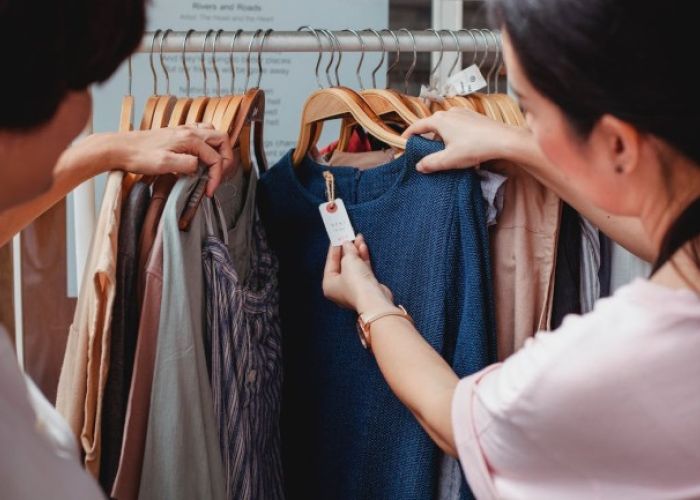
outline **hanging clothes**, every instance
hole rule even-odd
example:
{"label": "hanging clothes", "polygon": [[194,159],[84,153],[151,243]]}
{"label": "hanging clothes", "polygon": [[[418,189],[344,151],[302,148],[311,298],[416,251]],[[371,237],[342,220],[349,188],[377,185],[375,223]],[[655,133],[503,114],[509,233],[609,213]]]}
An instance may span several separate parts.
{"label": "hanging clothes", "polygon": [[222,499],[226,498],[223,472],[204,345],[204,288],[201,260],[202,245],[205,235],[201,210],[197,214],[188,232],[180,232],[178,221],[191,192],[197,183],[198,177],[185,177],[178,180],[171,192],[162,216],[163,232],[163,292],[157,338],[157,345],[139,495],[142,500],[160,498],[189,500],[193,498]]}
{"label": "hanging clothes", "polygon": [[568,314],[581,314],[581,304],[580,295],[581,287],[580,283],[581,251],[581,228],[579,215],[570,205],[563,203],[557,248],[556,271],[552,312],[551,317],[551,329],[558,329]]}
{"label": "hanging clothes", "polygon": [[485,167],[507,177],[503,197],[503,206],[496,224],[490,228],[492,268],[493,272],[497,338],[499,360],[504,360],[523,346],[526,340],[539,330],[547,329],[552,312],[554,289],[555,269],[557,265],[556,250],[560,222],[561,204],[559,197],[540,183],[520,166],[505,161],[489,162]]}
{"label": "hanging clothes", "polygon": [[631,283],[637,278],[648,278],[652,270],[652,265],[633,254],[617,243],[613,243],[611,253],[611,293],[627,284]]}
{"label": "hanging clothes", "polygon": [[[280,499],[284,498],[280,449],[279,418],[282,375],[281,337],[278,312],[277,263],[268,248],[256,211],[255,196],[258,176],[251,172],[247,189],[240,189],[236,196],[246,202],[233,228],[229,229],[217,200],[215,217],[210,202],[204,206],[208,234],[203,251],[206,298],[206,324],[212,347],[212,388],[219,433],[219,438],[226,479],[227,497],[233,500]],[[247,262],[240,275],[237,262]],[[218,230],[214,229],[214,218],[219,220]],[[239,169],[237,177],[242,181],[243,170]]]}
{"label": "hanging clothes", "polygon": [[102,418],[102,451],[100,471],[100,484],[107,495],[111,492],[120,457],[124,425],[138,331],[140,303],[135,300],[138,280],[138,241],[150,199],[150,188],[146,183],[138,181],[133,185],[123,205],[119,230],[117,267],[116,272],[116,289],[112,315],[110,350],[110,363],[103,401]]}
{"label": "hanging clothes", "polygon": [[85,266],[83,279],[73,321],[69,333],[64,360],[59,381],[56,407],[64,417],[79,440],[84,455],[85,467],[95,478],[99,477],[101,442],[102,404],[109,366],[111,319],[114,298],[119,224],[121,215],[123,171],[114,171],[109,173],[95,232]]}
{"label": "hanging clothes", "polygon": [[[144,300],[141,305],[138,336],[123,435],[122,445],[118,468],[110,497],[120,500],[134,500],[138,498],[149,414],[152,383],[154,376],[156,349],[163,289],[163,229],[156,219],[147,217],[142,231],[151,231],[149,224],[157,223],[157,227],[150,257],[145,268]],[[149,213],[154,203],[159,203],[154,196],[149,207]]]}
{"label": "hanging clothes", "polygon": [[344,201],[355,229],[368,238],[377,278],[391,288],[397,301],[410,311],[420,332],[459,374],[472,373],[496,359],[486,221],[478,177],[471,171],[445,172],[428,176],[416,172],[415,165],[422,157],[440,150],[443,145],[418,137],[410,138],[405,155],[395,161],[371,170],[324,167],[307,158],[297,169],[291,165],[291,152],[265,174],[260,181],[261,208],[267,234],[280,263],[280,310],[283,336],[284,370],[282,418],[282,440],[286,495],[290,498],[377,498],[432,499],[436,495],[440,469],[440,452],[410,413],[390,391],[371,354],[364,350],[357,338],[355,313],[342,309],[323,297],[321,284],[329,241],[317,209],[326,199],[323,172],[329,169],[335,177],[336,192]]}
{"label": "hanging clothes", "polygon": [[579,216],[581,229],[580,274],[580,294],[581,315],[592,311],[596,301],[600,298],[601,288],[599,275],[601,264],[601,252],[599,231],[594,225],[583,216]]}

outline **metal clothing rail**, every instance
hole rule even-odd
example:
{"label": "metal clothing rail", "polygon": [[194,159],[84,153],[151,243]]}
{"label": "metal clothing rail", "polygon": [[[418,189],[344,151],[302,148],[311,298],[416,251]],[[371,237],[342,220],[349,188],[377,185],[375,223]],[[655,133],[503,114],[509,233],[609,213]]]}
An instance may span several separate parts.
{"label": "metal clothing rail", "polygon": [[[485,54],[497,54],[501,49],[500,32],[484,29],[464,29],[457,31],[441,30],[435,31],[421,30],[392,30],[395,37],[387,30],[377,30],[382,38],[381,42],[376,34],[369,30],[349,30],[331,31],[343,52],[390,52],[399,50],[401,53],[424,52],[463,52]],[[261,51],[261,42],[264,36],[263,52],[329,52],[333,50],[332,40],[321,31],[317,29],[318,39],[311,31],[273,31],[264,35],[264,30],[252,31],[243,31],[236,35],[236,31],[224,31],[217,35],[217,30],[209,32],[208,39],[206,31],[192,31],[185,43],[186,31],[169,31],[162,44],[162,53],[178,53],[187,52],[211,52],[213,47],[217,53],[248,52],[250,46],[255,53]],[[137,53],[149,53],[154,45],[157,52],[161,52],[161,36],[157,36],[154,44],[154,32],[146,32]],[[231,45],[235,36],[233,51]],[[396,45],[397,39],[399,43],[398,50]],[[257,38],[251,45],[253,37]]]}

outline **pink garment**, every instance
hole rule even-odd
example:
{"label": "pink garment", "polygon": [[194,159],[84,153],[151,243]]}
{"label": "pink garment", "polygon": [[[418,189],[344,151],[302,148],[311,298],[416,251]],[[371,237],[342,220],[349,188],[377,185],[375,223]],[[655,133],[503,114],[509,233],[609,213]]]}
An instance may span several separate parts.
{"label": "pink garment", "polygon": [[452,420],[459,457],[470,485],[478,499],[502,498],[555,499],[626,498],[643,499],[700,498],[700,296],[686,290],[673,290],[641,279],[617,291],[613,297],[599,301],[592,312],[584,316],[568,316],[557,332],[540,333],[509,359],[460,381],[453,400]]}

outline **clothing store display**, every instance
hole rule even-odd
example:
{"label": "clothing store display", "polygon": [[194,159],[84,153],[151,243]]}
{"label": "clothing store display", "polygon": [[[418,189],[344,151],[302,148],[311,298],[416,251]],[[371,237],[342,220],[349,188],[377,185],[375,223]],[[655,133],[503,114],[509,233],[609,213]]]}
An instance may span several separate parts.
{"label": "clothing store display", "polygon": [[540,333],[507,361],[461,380],[454,395],[452,414],[453,430],[463,469],[478,498],[700,498],[700,418],[700,402],[695,381],[700,380],[700,363],[696,362],[700,346],[700,296],[689,290],[677,290],[640,279],[597,302],[593,312],[583,316],[569,316],[557,331]]}
{"label": "clothing store display", "polygon": [[97,479],[99,473],[100,463],[102,410],[104,391],[108,375],[112,308],[115,295],[115,285],[118,235],[121,212],[123,172],[114,170],[108,176],[95,232],[85,266],[83,280],[73,322],[70,329],[58,387],[56,407],[67,421],[80,443],[84,457],[86,469]]}
{"label": "clothing store display", "polygon": [[599,275],[601,264],[601,257],[600,238],[598,229],[589,221],[584,216],[579,216],[580,221],[581,235],[580,268],[579,272],[580,278],[580,290],[579,294],[580,300],[581,313],[584,314],[592,310],[596,301],[600,298],[601,290]]}
{"label": "clothing store display", "polygon": [[3,498],[24,499],[48,498],[62,500],[73,500],[79,498],[103,498],[98,485],[82,468],[73,433],[33,383],[26,379],[19,368],[14,349],[6,331],[0,328],[0,441],[4,451],[0,455],[0,482]]}
{"label": "clothing store display", "polygon": [[188,232],[180,232],[178,221],[190,194],[198,180],[197,176],[180,178],[172,189],[162,216],[163,252],[163,269],[162,298],[145,446],[139,491],[139,498],[143,500],[158,498],[189,500],[193,498],[222,499],[226,497],[223,471],[204,345],[204,288],[201,264],[202,246],[205,235],[202,212],[198,211]]}
{"label": "clothing store display", "polygon": [[[212,348],[212,392],[226,480],[227,498],[232,499],[284,499],[280,447],[279,418],[282,371],[281,337],[277,302],[277,264],[269,250],[256,212],[255,197],[257,177],[252,171],[247,191],[241,188],[240,194],[245,197],[245,205],[233,228],[228,229],[218,202],[215,216],[210,203],[204,205],[207,235],[203,251],[206,299],[206,325]],[[245,251],[249,263],[247,280],[240,279],[229,250],[229,244],[235,240]],[[214,219],[222,221],[217,226]]]}
{"label": "clothing store display", "polygon": [[490,228],[491,252],[499,360],[503,360],[516,351],[538,330],[548,329],[553,305],[557,239],[559,233],[561,202],[558,196],[546,188],[519,166],[505,161],[488,162],[482,170],[487,169],[507,177],[503,192],[503,206],[496,224]]}
{"label": "clothing store display", "polygon": [[617,243],[613,242],[611,252],[611,266],[610,270],[611,276],[611,282],[610,286],[611,292],[613,292],[638,278],[647,278],[651,275],[652,265],[636,256]]}
{"label": "clothing store display", "polygon": [[147,208],[150,200],[149,186],[142,182],[135,182],[123,204],[118,239],[118,253],[116,275],[116,290],[112,313],[111,338],[108,375],[103,398],[102,419],[102,452],[100,470],[100,483],[106,493],[111,492],[121,453],[123,431],[139,325],[139,314],[140,304],[135,300],[138,281],[138,242]]}
{"label": "clothing store display", "polygon": [[161,217],[169,195],[177,179],[176,175],[166,174],[157,177],[153,184],[153,189],[150,203],[145,216],[139,240],[138,262],[139,278],[139,283],[137,291],[137,301],[139,304],[143,303],[145,283],[147,274],[145,270],[147,266],[155,240]]}
{"label": "clothing store display", "polygon": [[553,301],[551,317],[551,329],[558,329],[568,314],[581,314],[581,280],[580,276],[581,266],[581,231],[580,216],[570,205],[563,203],[561,214],[561,219],[557,249],[556,269]]}
{"label": "clothing store display", "polygon": [[151,390],[155,365],[157,338],[159,327],[163,285],[163,263],[162,224],[159,224],[149,260],[146,267],[144,298],[141,308],[138,335],[124,427],[120,461],[110,497],[120,500],[133,500],[138,498],[150,405]]}
{"label": "clothing store display", "polygon": [[414,136],[409,141],[405,155],[392,162],[367,171],[343,167],[322,167],[307,157],[298,168],[291,165],[291,152],[261,177],[259,192],[262,216],[271,246],[279,260],[280,309],[285,367],[282,406],[282,445],[287,498],[375,498],[432,499],[437,491],[441,453],[410,413],[391,392],[372,357],[357,340],[356,315],[333,304],[323,296],[321,284],[329,242],[317,207],[326,200],[324,170],[334,173],[336,195],[344,201],[356,232],[364,234],[370,244],[374,269],[379,280],[393,291],[396,303],[404,305],[414,319],[418,330],[461,376],[487,366],[496,359],[487,232],[484,205],[478,177],[473,171],[443,172],[428,176],[416,172],[415,165],[423,156],[442,150],[442,144]]}

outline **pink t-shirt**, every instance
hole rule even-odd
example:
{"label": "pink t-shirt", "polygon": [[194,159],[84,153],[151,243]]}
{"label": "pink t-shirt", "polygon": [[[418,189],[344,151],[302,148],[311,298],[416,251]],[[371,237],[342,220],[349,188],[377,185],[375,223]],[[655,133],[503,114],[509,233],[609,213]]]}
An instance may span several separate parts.
{"label": "pink t-shirt", "polygon": [[476,498],[573,499],[610,498],[657,499],[700,498],[700,296],[686,290],[674,290],[640,279],[620,289],[613,297],[600,300],[592,312],[584,316],[568,316],[557,332],[540,333],[509,359],[460,381],[453,400],[452,417],[459,458]]}

